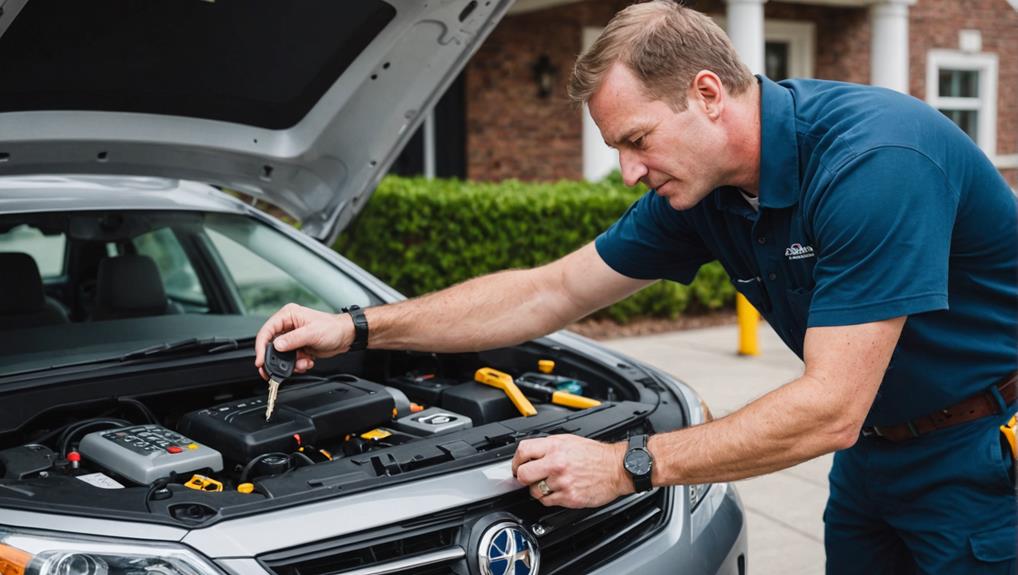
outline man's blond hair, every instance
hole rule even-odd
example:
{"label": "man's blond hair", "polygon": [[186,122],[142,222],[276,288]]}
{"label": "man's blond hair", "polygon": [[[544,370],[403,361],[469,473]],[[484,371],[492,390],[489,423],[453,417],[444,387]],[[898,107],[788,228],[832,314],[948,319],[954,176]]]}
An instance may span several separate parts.
{"label": "man's blond hair", "polygon": [[665,102],[677,111],[685,110],[687,103],[687,93],[697,73],[704,69],[714,72],[729,92],[735,95],[743,93],[755,80],[751,72],[741,61],[726,34],[713,20],[701,13],[667,0],[654,0],[649,2],[631,5],[615,15],[591,47],[577,59],[568,87],[568,94],[575,102],[586,103],[600,85],[606,72],[617,62],[624,64],[641,81],[646,96]]}

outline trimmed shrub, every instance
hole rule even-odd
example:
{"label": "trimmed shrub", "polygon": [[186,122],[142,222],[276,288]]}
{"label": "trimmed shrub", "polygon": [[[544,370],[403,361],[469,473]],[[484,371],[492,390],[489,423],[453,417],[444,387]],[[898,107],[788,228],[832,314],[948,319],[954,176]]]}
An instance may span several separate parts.
{"label": "trimmed shrub", "polygon": [[[424,294],[487,273],[510,268],[528,268],[554,260],[591,241],[621,215],[646,189],[631,189],[611,179],[598,183],[563,181],[552,183],[526,183],[514,180],[493,183],[390,177],[384,178],[368,205],[336,242],[335,249],[408,296]],[[717,262],[704,267],[691,287],[669,282],[657,283],[596,314],[622,323],[636,317],[676,317],[690,305],[699,310],[712,310],[731,304],[735,291]]]}

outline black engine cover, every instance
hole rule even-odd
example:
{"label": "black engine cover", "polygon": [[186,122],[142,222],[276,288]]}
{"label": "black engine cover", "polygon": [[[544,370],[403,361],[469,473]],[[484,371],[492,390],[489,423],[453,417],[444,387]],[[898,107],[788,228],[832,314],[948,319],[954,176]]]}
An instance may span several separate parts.
{"label": "black engine cover", "polygon": [[293,434],[300,434],[302,442],[312,444],[340,438],[347,434],[369,430],[384,425],[392,419],[394,404],[392,397],[382,386],[350,375],[341,375],[329,381],[280,387],[276,409],[270,421],[265,421],[266,396],[235,401],[188,413],[180,420],[178,431],[221,452],[225,460],[244,463],[261,454],[277,451],[287,453],[294,451],[299,447]]}

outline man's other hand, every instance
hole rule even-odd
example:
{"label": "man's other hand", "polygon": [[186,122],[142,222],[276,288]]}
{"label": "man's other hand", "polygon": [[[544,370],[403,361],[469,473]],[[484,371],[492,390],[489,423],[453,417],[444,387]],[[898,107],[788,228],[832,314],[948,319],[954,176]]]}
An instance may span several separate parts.
{"label": "man's other hand", "polygon": [[267,320],[258,332],[255,343],[256,355],[255,365],[263,379],[268,379],[268,375],[264,368],[264,352],[266,344],[270,341],[274,341],[274,347],[279,351],[297,350],[297,359],[294,372],[303,373],[313,368],[315,358],[334,356],[349,348],[353,340],[354,332],[352,321],[347,314],[336,315],[315,310],[291,303],[283,307]]}
{"label": "man's other hand", "polygon": [[519,482],[529,486],[531,495],[546,506],[558,506],[570,508],[585,508],[602,506],[622,495],[635,492],[632,483],[622,464],[626,448],[624,443],[608,444],[573,435],[557,435],[548,437],[521,441],[512,462],[513,473]]}

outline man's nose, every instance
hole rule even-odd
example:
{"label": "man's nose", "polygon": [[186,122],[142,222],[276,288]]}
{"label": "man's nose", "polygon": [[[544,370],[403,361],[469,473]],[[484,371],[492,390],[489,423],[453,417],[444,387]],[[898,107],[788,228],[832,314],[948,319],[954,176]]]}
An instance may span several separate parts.
{"label": "man's nose", "polygon": [[632,187],[636,185],[648,172],[646,167],[634,152],[624,149],[619,151],[619,157],[621,173],[625,185]]}

